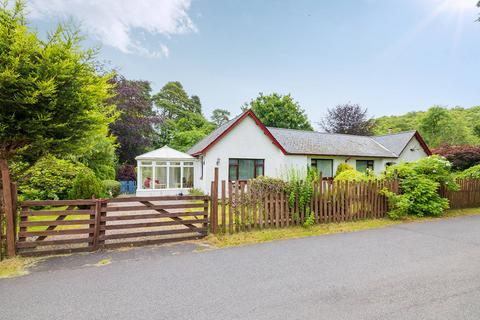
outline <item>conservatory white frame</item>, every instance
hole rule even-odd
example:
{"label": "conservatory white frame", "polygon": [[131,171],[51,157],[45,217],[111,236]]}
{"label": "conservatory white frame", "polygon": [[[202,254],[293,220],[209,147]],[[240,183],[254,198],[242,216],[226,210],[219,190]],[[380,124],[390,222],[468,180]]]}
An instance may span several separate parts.
{"label": "conservatory white frame", "polygon": [[[194,159],[190,160],[168,160],[164,159],[160,160],[151,160],[143,159],[141,160],[137,160],[137,166],[138,170],[137,175],[137,189],[140,191],[165,190],[175,190],[182,191],[180,190],[190,189],[194,187],[195,172],[194,167]],[[180,183],[178,187],[170,187],[171,183],[170,178],[171,168],[180,168]],[[157,168],[166,168],[166,179],[164,188],[157,188],[157,183],[154,183],[158,180],[157,177]],[[144,176],[143,178],[145,168],[150,168],[151,172],[151,181],[150,188],[145,188],[144,185]],[[184,184],[185,172],[185,168],[190,168],[191,171],[190,184],[186,186]]]}

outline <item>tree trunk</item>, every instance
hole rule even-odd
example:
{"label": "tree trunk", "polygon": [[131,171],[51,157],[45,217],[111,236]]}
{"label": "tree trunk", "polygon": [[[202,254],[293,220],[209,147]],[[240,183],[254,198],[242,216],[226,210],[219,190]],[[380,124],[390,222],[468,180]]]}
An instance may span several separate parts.
{"label": "tree trunk", "polygon": [[13,208],[11,182],[10,174],[7,160],[4,158],[0,158],[0,168],[2,180],[3,194],[3,205],[7,223],[6,228],[7,250],[7,256],[11,257],[15,256],[15,232],[14,215]]}

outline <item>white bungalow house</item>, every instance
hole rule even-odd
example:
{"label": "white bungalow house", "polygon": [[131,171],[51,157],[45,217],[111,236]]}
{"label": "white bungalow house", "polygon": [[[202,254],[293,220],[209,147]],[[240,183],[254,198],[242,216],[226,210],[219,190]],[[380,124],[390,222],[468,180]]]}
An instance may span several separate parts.
{"label": "white bungalow house", "polygon": [[[262,175],[276,177],[281,177],[291,168],[304,169],[311,167],[322,172],[323,177],[332,177],[340,163],[348,163],[361,172],[369,168],[380,174],[389,165],[403,161],[413,161],[432,154],[417,130],[380,136],[363,136],[327,133],[267,127],[261,122],[251,110],[248,110],[221,126],[195,145],[185,154],[166,147],[138,157],[139,165],[138,194],[185,193],[193,180],[193,187],[209,193],[215,167],[219,167],[219,180],[247,180]],[[149,173],[153,171],[155,183],[145,185],[144,180]],[[195,170],[186,169],[193,166]],[[169,154],[163,153],[167,150]]]}

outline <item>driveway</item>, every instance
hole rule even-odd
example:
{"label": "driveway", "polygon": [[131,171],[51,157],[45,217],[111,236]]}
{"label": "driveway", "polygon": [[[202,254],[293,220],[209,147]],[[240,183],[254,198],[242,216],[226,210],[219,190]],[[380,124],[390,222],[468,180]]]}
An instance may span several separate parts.
{"label": "driveway", "polygon": [[[398,225],[382,229],[290,240],[218,250],[196,250],[195,244],[184,244],[165,247],[142,248],[121,252],[111,252],[56,258],[40,265],[28,276],[0,281],[0,319],[330,319],[480,319],[480,215],[425,223]],[[99,258],[111,257],[113,263],[100,267],[92,266]]]}

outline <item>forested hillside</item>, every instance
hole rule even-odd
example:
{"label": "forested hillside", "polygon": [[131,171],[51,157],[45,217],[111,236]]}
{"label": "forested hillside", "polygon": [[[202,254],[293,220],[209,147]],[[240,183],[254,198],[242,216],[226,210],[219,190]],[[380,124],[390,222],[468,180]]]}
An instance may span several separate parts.
{"label": "forested hillside", "polygon": [[411,130],[418,130],[426,140],[430,147],[437,147],[443,144],[457,145],[472,144],[480,144],[480,106],[469,108],[456,107],[451,109],[435,106],[426,111],[410,112],[404,115],[398,116],[386,116],[375,119],[376,124],[375,129],[375,134],[386,134],[390,132],[397,132]]}

